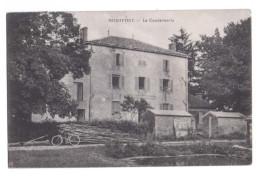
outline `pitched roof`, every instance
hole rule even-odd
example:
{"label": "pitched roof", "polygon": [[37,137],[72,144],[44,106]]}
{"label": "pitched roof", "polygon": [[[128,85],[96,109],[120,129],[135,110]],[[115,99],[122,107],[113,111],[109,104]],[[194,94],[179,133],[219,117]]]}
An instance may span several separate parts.
{"label": "pitched roof", "polygon": [[114,36],[109,36],[104,38],[96,40],[88,41],[84,44],[91,44],[99,46],[115,47],[116,48],[132,50],[160,54],[166,55],[175,56],[186,58],[190,57],[189,56],[185,54],[175,51],[165,49],[149,44],[133,39],[120,37]]}
{"label": "pitched roof", "polygon": [[188,100],[189,108],[200,109],[215,109],[213,105],[212,105],[206,101],[202,99],[191,94],[188,94]]}
{"label": "pitched roof", "polygon": [[182,117],[190,117],[193,116],[189,113],[185,111],[177,110],[160,110],[150,109],[147,111],[149,111],[156,115],[167,116]]}
{"label": "pitched roof", "polygon": [[237,118],[242,119],[240,118],[245,118],[246,116],[241,113],[237,112],[223,112],[213,111],[209,111],[208,113],[203,116],[204,117],[210,115],[212,115],[219,118]]}

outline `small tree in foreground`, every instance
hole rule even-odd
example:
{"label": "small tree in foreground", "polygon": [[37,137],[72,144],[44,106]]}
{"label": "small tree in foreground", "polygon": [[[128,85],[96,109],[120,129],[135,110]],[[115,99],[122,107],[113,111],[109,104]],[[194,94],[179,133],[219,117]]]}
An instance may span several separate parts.
{"label": "small tree in foreground", "polygon": [[131,113],[131,118],[133,119],[137,114],[138,116],[138,122],[140,122],[140,116],[148,109],[153,109],[153,108],[146,100],[142,98],[139,100],[135,100],[133,97],[129,96],[125,96],[125,99],[121,105],[122,107],[122,111]]}

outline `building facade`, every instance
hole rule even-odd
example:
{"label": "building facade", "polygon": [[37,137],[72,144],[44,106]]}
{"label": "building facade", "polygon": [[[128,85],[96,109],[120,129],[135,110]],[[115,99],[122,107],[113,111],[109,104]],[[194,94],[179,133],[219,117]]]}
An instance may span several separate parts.
{"label": "building facade", "polygon": [[[154,109],[169,110],[181,110],[188,111],[188,64],[187,55],[175,51],[175,44],[169,44],[170,50],[164,49],[132,39],[112,36],[109,36],[99,40],[87,41],[85,31],[83,31],[83,40],[87,50],[91,50],[92,55],[89,61],[91,68],[91,73],[80,79],[74,80],[70,74],[67,75],[61,80],[67,87],[72,97],[79,102],[77,113],[79,120],[87,121],[95,119],[124,119],[137,121],[137,117],[133,117],[128,113],[122,112],[120,103],[124,101],[124,96],[131,96],[136,99],[144,98]],[[32,119],[35,121],[44,117],[34,114]]]}

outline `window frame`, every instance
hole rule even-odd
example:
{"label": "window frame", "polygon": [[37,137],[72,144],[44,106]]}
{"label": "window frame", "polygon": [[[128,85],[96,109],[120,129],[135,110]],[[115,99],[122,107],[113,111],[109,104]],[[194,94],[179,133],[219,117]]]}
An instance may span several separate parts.
{"label": "window frame", "polygon": [[[83,101],[84,100],[83,96],[84,98],[83,93],[84,95],[83,84],[82,82],[75,82],[77,85],[77,101]],[[80,88],[81,86],[81,91],[80,90],[79,92]],[[80,92],[81,92],[81,96],[80,97]]]}
{"label": "window frame", "polygon": [[[170,106],[169,108],[170,104],[168,103],[163,103],[162,106],[162,110],[170,110]],[[166,105],[167,108],[165,108]]]}
{"label": "window frame", "polygon": [[[146,88],[145,83],[146,85],[146,77],[138,77],[138,90],[145,90]],[[141,89],[140,87],[140,82],[141,84],[140,79],[143,79],[143,83],[142,81],[143,85]]]}
{"label": "window frame", "polygon": [[[163,88],[163,92],[168,92],[168,91],[170,87],[169,83],[170,85],[170,80],[168,79],[163,79],[163,85],[162,84]],[[167,81],[167,87],[164,86],[165,85],[165,81]]]}
{"label": "window frame", "polygon": [[[120,75],[114,74],[112,74],[112,88],[115,89],[120,89]],[[114,78],[117,78],[118,79],[117,84],[119,85],[115,86],[114,85],[114,80],[113,82]]]}
{"label": "window frame", "polygon": [[112,101],[111,105],[112,107],[112,113],[120,113],[121,112],[121,108],[120,101]]}
{"label": "window frame", "polygon": [[120,60],[121,54],[117,53],[116,54],[116,58],[115,56],[116,62],[115,61],[116,65],[117,66],[121,66]]}
{"label": "window frame", "polygon": [[85,109],[77,109],[76,119],[79,121],[80,120],[81,120],[80,116],[79,115],[79,111],[81,111],[82,115],[82,120],[85,120]]}

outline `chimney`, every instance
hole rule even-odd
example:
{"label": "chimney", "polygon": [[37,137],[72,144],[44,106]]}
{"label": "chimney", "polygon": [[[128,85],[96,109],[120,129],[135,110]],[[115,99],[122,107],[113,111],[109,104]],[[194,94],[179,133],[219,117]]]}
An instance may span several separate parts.
{"label": "chimney", "polygon": [[195,96],[201,99],[202,99],[202,93],[196,93]]}
{"label": "chimney", "polygon": [[173,40],[172,43],[169,44],[169,50],[176,51],[176,44]]}
{"label": "chimney", "polygon": [[87,37],[88,28],[86,27],[84,27],[80,29],[80,39],[82,43],[88,42],[87,41],[87,39],[88,35]]}

